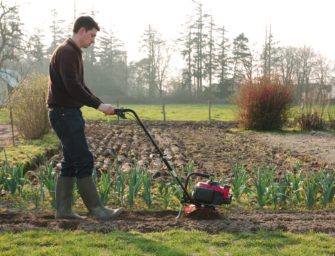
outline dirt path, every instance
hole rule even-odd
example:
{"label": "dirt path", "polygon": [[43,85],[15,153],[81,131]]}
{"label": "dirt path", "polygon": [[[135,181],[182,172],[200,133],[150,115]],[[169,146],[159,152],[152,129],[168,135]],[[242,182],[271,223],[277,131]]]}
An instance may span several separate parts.
{"label": "dirt path", "polygon": [[[0,147],[3,147],[11,144],[12,142],[12,132],[11,125],[8,125],[0,124]],[[17,131],[15,129],[14,134],[14,139],[16,140]]]}
{"label": "dirt path", "polygon": [[295,156],[305,158],[308,156],[318,159],[322,162],[326,162],[329,166],[333,167],[335,164],[335,135],[327,133],[321,132],[309,132],[311,133],[304,134],[284,133],[280,134],[266,133],[254,133],[250,135],[265,144],[274,147],[280,148],[291,151]]}

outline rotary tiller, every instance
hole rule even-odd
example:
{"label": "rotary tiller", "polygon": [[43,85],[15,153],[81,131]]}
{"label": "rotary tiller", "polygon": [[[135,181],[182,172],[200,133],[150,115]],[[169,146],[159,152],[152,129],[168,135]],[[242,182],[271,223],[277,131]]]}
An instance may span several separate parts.
{"label": "rotary tiller", "polygon": [[[116,115],[123,119],[126,119],[126,113],[130,113],[134,116],[136,120],[152,143],[166,166],[169,172],[180,186],[183,192],[183,197],[181,201],[181,205],[179,213],[177,218],[180,218],[184,212],[184,216],[208,216],[219,215],[215,207],[224,204],[230,204],[232,199],[232,195],[230,195],[230,186],[226,185],[222,186],[217,182],[213,181],[208,174],[195,172],[191,173],[187,176],[185,182],[185,186],[181,181],[175,171],[170,164],[157,144],[152,137],[135,111],[131,109],[118,108],[114,110]],[[191,176],[196,176],[208,179],[207,181],[203,182],[199,182],[194,186],[191,196],[187,189],[189,181]]]}

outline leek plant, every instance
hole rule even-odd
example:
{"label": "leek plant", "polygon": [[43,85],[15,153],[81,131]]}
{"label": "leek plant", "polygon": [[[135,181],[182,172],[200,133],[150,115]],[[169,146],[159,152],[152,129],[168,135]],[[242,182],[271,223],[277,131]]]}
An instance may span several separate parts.
{"label": "leek plant", "polygon": [[323,172],[320,172],[318,181],[320,186],[320,190],[322,203],[324,207],[327,207],[332,201],[334,197],[335,191],[335,173],[333,172],[329,173],[331,172],[321,171]]}
{"label": "leek plant", "polygon": [[27,183],[28,188],[22,193],[22,197],[26,200],[29,201],[31,200],[34,206],[33,210],[39,209],[40,206],[41,196],[39,187],[33,184],[33,181],[28,181],[28,185]]}
{"label": "leek plant", "polygon": [[43,201],[45,198],[43,186],[44,185],[47,189],[51,198],[51,204],[54,209],[56,206],[56,189],[57,175],[54,169],[54,166],[51,164],[46,163],[44,168],[40,167],[39,168],[39,177],[40,187],[41,185],[40,192],[41,190]]}
{"label": "leek plant", "polygon": [[153,196],[151,190],[152,183],[152,179],[151,175],[148,174],[148,172],[145,172],[143,176],[142,175],[143,187],[142,197],[148,208],[151,208],[153,200]]}
{"label": "leek plant", "polygon": [[246,169],[243,165],[239,164],[237,164],[233,166],[232,171],[232,176],[233,174],[231,181],[232,189],[232,193],[238,204],[239,202],[240,204],[240,199],[243,194],[247,194],[250,193],[249,183],[250,179],[250,177]]}
{"label": "leek plant", "polygon": [[269,202],[272,202],[274,205],[275,209],[277,209],[282,195],[280,189],[281,191],[281,187],[279,182],[272,182],[268,188],[267,188],[269,192]]}
{"label": "leek plant", "polygon": [[295,172],[295,174],[289,171],[287,171],[285,175],[285,179],[289,184],[290,186],[287,194],[290,202],[290,207],[292,208],[294,204],[300,205],[298,204],[300,204],[302,200],[301,191],[302,191],[303,177],[300,169],[299,168],[296,174]]}
{"label": "leek plant", "polygon": [[270,187],[273,182],[274,178],[274,171],[275,169],[271,167],[257,167],[256,173],[255,177],[252,178],[253,184],[255,187],[255,196],[258,204],[262,209],[271,199],[271,187]]}
{"label": "leek plant", "polygon": [[162,179],[158,185],[158,191],[161,198],[162,198],[163,208],[165,210],[167,209],[171,202],[173,194],[170,183],[167,183],[164,181]]}
{"label": "leek plant", "polygon": [[278,192],[279,198],[279,202],[282,206],[286,205],[288,197],[288,196],[290,193],[291,188],[290,186],[290,182],[284,176],[284,179],[279,182]]}
{"label": "leek plant", "polygon": [[106,205],[108,201],[110,196],[110,192],[112,187],[112,182],[109,171],[108,173],[103,173],[101,174],[99,182],[97,184],[98,189],[100,198],[104,206],[105,205]]}
{"label": "leek plant", "polygon": [[124,198],[125,190],[126,180],[126,176],[124,172],[122,171],[120,167],[117,167],[116,170],[115,187],[114,186],[115,192],[119,201],[120,205],[124,205]]}
{"label": "leek plant", "polygon": [[11,167],[9,164],[5,164],[3,167],[2,165],[0,177],[2,184],[2,188],[6,191],[10,192],[11,194],[15,194],[16,191],[19,191],[20,196],[21,195],[23,190],[23,187],[25,183],[24,171],[24,167],[22,163],[16,166]]}
{"label": "leek plant", "polygon": [[312,175],[308,176],[307,177],[303,182],[303,189],[305,197],[307,207],[310,209],[313,208],[317,200],[317,196],[319,188],[318,177],[318,175],[316,174],[310,174]]}
{"label": "leek plant", "polygon": [[143,170],[142,169],[140,166],[135,166],[137,167],[132,168],[127,178],[128,190],[128,203],[130,208],[133,208],[134,206],[136,197],[141,187],[142,183]]}

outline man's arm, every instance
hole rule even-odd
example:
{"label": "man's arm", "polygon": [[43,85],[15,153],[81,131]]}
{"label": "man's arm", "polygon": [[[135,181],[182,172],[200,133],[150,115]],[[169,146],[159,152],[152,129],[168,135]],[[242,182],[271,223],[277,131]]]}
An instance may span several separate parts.
{"label": "man's arm", "polygon": [[85,90],[85,85],[83,85],[80,79],[79,74],[79,64],[77,58],[76,53],[70,50],[64,50],[59,56],[59,63],[60,75],[64,83],[65,87],[67,91],[75,101],[82,103],[84,105],[98,109],[97,108],[101,105],[102,101],[92,94],[89,90]]}

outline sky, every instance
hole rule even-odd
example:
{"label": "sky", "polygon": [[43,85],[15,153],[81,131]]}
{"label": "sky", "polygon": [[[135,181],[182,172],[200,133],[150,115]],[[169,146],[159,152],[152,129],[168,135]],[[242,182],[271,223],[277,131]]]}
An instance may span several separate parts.
{"label": "sky", "polygon": [[95,20],[103,27],[112,30],[119,39],[123,41],[128,52],[128,61],[138,60],[139,56],[138,52],[141,36],[149,24],[160,32],[165,40],[172,40],[178,38],[189,16],[194,13],[196,5],[194,1],[202,2],[204,12],[213,15],[215,23],[221,27],[225,26],[230,42],[242,32],[248,38],[250,43],[249,47],[258,51],[264,43],[266,26],[271,24],[271,28],[274,40],[279,42],[279,46],[295,46],[299,47],[308,46],[331,60],[335,60],[335,35],[334,30],[335,20],[333,0],[55,0],[20,0],[20,17],[28,34],[38,28],[43,30],[46,34],[51,23],[51,9],[56,9],[60,19],[64,19],[69,24],[73,24],[74,18],[74,6],[76,6],[77,16],[81,14],[90,14],[93,9],[95,13]]}

